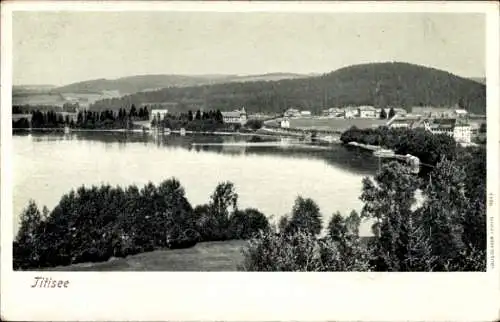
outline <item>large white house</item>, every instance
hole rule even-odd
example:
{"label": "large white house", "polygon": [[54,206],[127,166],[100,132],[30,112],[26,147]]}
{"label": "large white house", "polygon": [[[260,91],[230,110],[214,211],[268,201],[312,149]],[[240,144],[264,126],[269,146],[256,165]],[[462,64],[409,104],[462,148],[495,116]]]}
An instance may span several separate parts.
{"label": "large white house", "polygon": [[470,124],[461,120],[455,119],[435,119],[433,123],[430,124],[430,131],[434,134],[446,134],[452,136],[456,142],[465,143],[470,143],[471,141],[472,133]]}
{"label": "large white house", "polygon": [[224,123],[233,124],[239,124],[243,125],[246,124],[247,120],[247,114],[244,108],[244,107],[240,110],[236,110],[228,112],[221,112],[221,113],[223,117],[223,121]]}
{"label": "large white house", "polygon": [[471,127],[469,124],[463,123],[459,123],[455,124],[453,135],[455,141],[463,143],[470,143],[472,140],[472,134]]}
{"label": "large white house", "polygon": [[301,114],[299,110],[298,109],[290,108],[286,111],[285,110],[284,116],[287,117],[300,117]]}
{"label": "large white house", "polygon": [[154,118],[155,119],[158,121],[160,121],[164,119],[165,115],[169,114],[168,113],[168,109],[160,109],[156,108],[158,109],[153,109],[151,110],[149,116],[150,116],[150,120],[151,122]]}

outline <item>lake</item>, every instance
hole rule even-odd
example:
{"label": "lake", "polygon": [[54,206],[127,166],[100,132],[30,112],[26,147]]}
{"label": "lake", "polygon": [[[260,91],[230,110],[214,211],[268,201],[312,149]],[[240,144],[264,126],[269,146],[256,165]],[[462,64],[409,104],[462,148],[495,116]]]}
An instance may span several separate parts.
{"label": "lake", "polygon": [[[190,135],[184,137],[173,135],[158,138],[143,133],[74,132],[70,134],[17,133],[13,135],[13,162],[14,232],[18,229],[17,218],[32,198],[41,209],[45,205],[51,211],[64,194],[82,185],[90,186],[105,183],[123,186],[134,184],[142,186],[149,181],[156,183],[175,176],[184,187],[187,197],[193,206],[207,202],[218,182],[232,181],[239,196],[239,208],[255,207],[274,220],[291,211],[295,198],[299,195],[311,198],[320,206],[325,225],[336,210],[347,216],[352,209],[361,210],[362,203],[359,199],[363,177],[373,175],[378,167],[378,161],[368,153],[339,145],[323,145],[294,142],[283,144],[279,142],[255,142],[255,137],[231,136],[212,136]],[[370,235],[370,224],[364,223],[359,231],[363,235]]]}

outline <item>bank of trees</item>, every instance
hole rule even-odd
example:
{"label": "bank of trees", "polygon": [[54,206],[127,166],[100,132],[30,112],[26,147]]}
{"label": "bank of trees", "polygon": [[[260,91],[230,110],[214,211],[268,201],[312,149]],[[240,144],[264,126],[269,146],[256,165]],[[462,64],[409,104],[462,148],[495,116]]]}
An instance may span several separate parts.
{"label": "bank of trees", "polygon": [[363,129],[352,127],[341,135],[340,140],[345,144],[351,142],[355,142],[372,145],[377,145],[394,150],[396,154],[404,155],[409,154],[413,155],[419,158],[423,163],[434,166],[443,158],[451,160],[455,158],[457,150],[456,144],[453,138],[445,134],[433,134],[423,129],[393,128],[383,127]]}
{"label": "bank of trees", "polygon": [[124,188],[105,185],[79,188],[70,192],[62,197],[58,205],[50,212],[45,207],[40,211],[34,202],[30,202],[21,215],[21,224],[13,245],[14,269],[25,269],[69,265],[74,263],[107,261],[110,257],[121,257],[142,252],[168,248],[182,248],[194,246],[198,242],[205,241],[250,238],[259,231],[268,229],[269,224],[265,216],[256,209],[238,210],[238,197],[232,183],[226,182],[219,184],[212,195],[209,203],[193,208],[185,196],[184,189],[176,179],[169,179],[157,185],[149,183],[140,189],[134,185]]}
{"label": "bank of trees", "polygon": [[222,131],[254,131],[260,129],[264,123],[259,120],[248,120],[245,125],[235,124],[229,124],[224,122],[222,112],[219,110],[211,110],[207,111],[197,110],[194,112],[190,110],[186,113],[180,113],[174,114],[168,113],[163,116],[159,115],[153,115],[151,124],[153,127],[166,128],[173,130],[179,130],[180,128],[184,128],[189,131],[207,132]]}
{"label": "bank of trees", "polygon": [[[252,239],[245,253],[245,259],[241,269],[251,271],[486,271],[486,181],[485,152],[480,150],[466,151],[456,160],[441,159],[431,173],[431,179],[423,184],[420,178],[413,175],[407,167],[396,162],[387,163],[374,178],[363,178],[363,190],[360,198],[364,203],[361,213],[352,212],[348,217],[335,213],[326,227],[324,237],[318,234],[322,226],[319,208],[311,199],[298,198],[289,219],[285,217],[281,219],[278,225]],[[359,236],[359,226],[362,220],[371,220],[373,237],[363,238]],[[421,193],[424,198],[416,204],[416,191],[423,186]]]}
{"label": "bank of trees", "polygon": [[[61,128],[68,126],[72,128],[93,129],[125,129],[132,128],[132,121],[149,120],[149,111],[147,107],[137,109],[133,104],[129,109],[121,108],[117,111],[109,110],[96,111],[84,110],[80,110],[76,115],[76,119],[73,115],[66,113],[60,113],[60,108],[54,107],[50,108],[42,107],[38,108],[34,107],[29,108],[17,106],[13,106],[13,112],[19,113],[22,112],[31,114],[31,123],[25,118],[13,122],[13,128],[45,128]],[[76,113],[73,107],[70,113]]]}

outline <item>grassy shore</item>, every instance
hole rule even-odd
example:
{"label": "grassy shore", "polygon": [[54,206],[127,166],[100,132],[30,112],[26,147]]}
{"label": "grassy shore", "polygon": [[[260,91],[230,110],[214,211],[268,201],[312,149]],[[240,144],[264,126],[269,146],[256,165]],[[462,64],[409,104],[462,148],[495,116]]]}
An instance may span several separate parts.
{"label": "grassy shore", "polygon": [[348,129],[353,126],[360,128],[368,128],[377,127],[386,123],[388,120],[373,119],[353,118],[355,119],[333,118],[299,118],[295,119],[290,119],[290,128],[297,128],[321,130],[339,130],[343,131]]}
{"label": "grassy shore", "polygon": [[230,241],[212,242],[205,242],[199,243],[192,248],[169,250],[160,250],[129,256],[125,258],[113,258],[106,262],[94,263],[85,263],[46,269],[44,270],[53,271],[236,271],[243,260],[242,250],[247,242],[243,240],[228,240]]}

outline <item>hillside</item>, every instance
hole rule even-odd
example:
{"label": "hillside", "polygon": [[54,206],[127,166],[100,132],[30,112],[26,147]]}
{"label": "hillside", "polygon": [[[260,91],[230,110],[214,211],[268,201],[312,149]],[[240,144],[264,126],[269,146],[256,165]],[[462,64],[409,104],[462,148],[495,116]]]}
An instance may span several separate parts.
{"label": "hillside", "polygon": [[100,93],[103,91],[118,91],[122,94],[131,94],[144,91],[150,91],[170,87],[184,87],[241,81],[277,80],[281,79],[303,77],[304,75],[287,73],[274,73],[270,74],[243,76],[235,75],[197,75],[193,76],[179,75],[143,75],[126,77],[115,79],[99,79],[75,83],[53,89],[52,92],[65,93]]}
{"label": "hillside", "polygon": [[469,78],[472,80],[485,85],[486,83],[486,78],[482,77],[475,77],[473,78]]}
{"label": "hillside", "polygon": [[182,109],[191,109],[203,106],[208,109],[231,110],[244,105],[249,112],[281,112],[290,107],[310,110],[317,114],[326,107],[367,104],[379,107],[394,106],[408,108],[419,105],[442,106],[452,106],[459,103],[473,113],[486,114],[486,90],[485,85],[444,71],[406,63],[373,63],[346,67],[324,75],[304,78],[269,81],[239,82],[177,88],[167,88],[155,91],[138,93],[118,98],[98,101],[91,105],[92,109],[116,109],[142,103],[155,102],[177,102]]}
{"label": "hillside", "polygon": [[12,88],[12,92],[16,95],[30,94],[34,94],[45,93],[55,88],[57,86],[49,85],[13,85]]}

